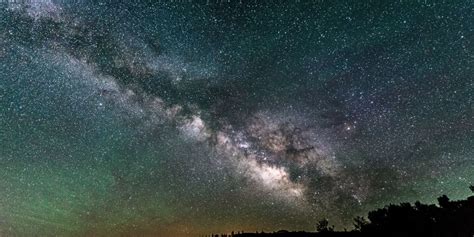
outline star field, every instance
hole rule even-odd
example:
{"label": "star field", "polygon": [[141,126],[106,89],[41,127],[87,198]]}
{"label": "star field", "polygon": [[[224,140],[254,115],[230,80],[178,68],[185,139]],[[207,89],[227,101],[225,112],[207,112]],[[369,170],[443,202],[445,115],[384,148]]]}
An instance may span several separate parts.
{"label": "star field", "polygon": [[443,193],[455,199],[469,196],[468,186],[474,183],[473,43],[474,7],[472,1],[394,1],[390,3],[377,1],[358,2],[312,1],[140,1],[132,3],[35,1],[27,3],[0,3],[0,236],[193,236],[234,231],[314,230],[316,221],[326,217],[337,229],[352,228],[352,219],[384,204],[417,201],[432,203]]}

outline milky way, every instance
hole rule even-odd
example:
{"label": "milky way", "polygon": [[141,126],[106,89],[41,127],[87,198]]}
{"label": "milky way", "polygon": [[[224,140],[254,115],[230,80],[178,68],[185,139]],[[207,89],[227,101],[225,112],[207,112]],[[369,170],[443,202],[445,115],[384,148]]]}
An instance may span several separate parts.
{"label": "milky way", "polygon": [[422,1],[347,3],[331,1],[231,1],[174,1],[122,3],[75,1],[35,1],[20,3],[0,2],[0,235],[11,236],[114,236],[118,235],[189,236],[236,231],[313,230],[317,221],[325,217],[339,229],[352,228],[352,219],[384,204],[415,201],[434,202],[439,195],[446,194],[455,199],[466,197],[474,180],[473,48],[474,6],[470,0],[453,3]]}

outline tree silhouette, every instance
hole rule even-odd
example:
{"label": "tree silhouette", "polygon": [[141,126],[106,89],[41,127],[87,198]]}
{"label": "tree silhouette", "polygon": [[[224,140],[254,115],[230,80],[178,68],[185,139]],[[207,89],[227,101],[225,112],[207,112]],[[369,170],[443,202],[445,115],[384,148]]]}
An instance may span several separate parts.
{"label": "tree silhouette", "polygon": [[367,225],[369,223],[364,217],[358,216],[355,218],[354,219],[354,227],[356,231],[362,231],[363,227]]}
{"label": "tree silhouette", "polygon": [[333,232],[334,230],[334,226],[329,226],[329,223],[327,219],[323,219],[321,220],[317,223],[316,230],[319,232]]}
{"label": "tree silhouette", "polygon": [[407,203],[403,203],[399,205],[389,205],[384,208],[369,212],[368,217],[370,223],[362,223],[362,220],[356,218],[354,225],[360,229],[364,236],[458,236],[472,237],[474,234],[474,196],[468,197],[467,200],[452,201],[445,195],[438,198],[439,206],[423,204],[417,201],[414,205]]}
{"label": "tree silhouette", "polygon": [[445,195],[442,196],[438,198],[438,202],[441,207],[447,207],[448,204],[449,206],[449,198]]}
{"label": "tree silhouette", "polygon": [[[236,237],[316,237],[331,236],[362,237],[366,236],[370,237],[381,236],[393,237],[408,236],[457,237],[474,237],[474,195],[464,200],[451,200],[445,195],[438,198],[439,205],[431,204],[424,204],[418,201],[413,204],[407,203],[402,203],[397,205],[391,204],[379,209],[371,211],[367,214],[367,219],[363,217],[358,217],[354,218],[354,230],[347,232],[334,232],[334,226],[329,226],[329,221],[325,219],[319,221],[316,226],[317,233],[280,231],[272,233],[238,233]],[[474,185],[469,187],[474,193]]]}

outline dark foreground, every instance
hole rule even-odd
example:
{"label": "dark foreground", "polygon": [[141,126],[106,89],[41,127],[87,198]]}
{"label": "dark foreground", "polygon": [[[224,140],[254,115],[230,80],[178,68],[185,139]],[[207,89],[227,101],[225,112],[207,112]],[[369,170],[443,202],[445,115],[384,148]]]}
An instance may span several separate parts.
{"label": "dark foreground", "polygon": [[[358,217],[354,219],[354,230],[350,231],[340,232],[334,231],[334,227],[329,224],[325,219],[315,224],[317,232],[291,232],[283,230],[271,233],[250,233],[224,234],[220,237],[307,237],[342,236],[347,237],[380,236],[394,237],[409,236],[455,237],[474,237],[474,196],[470,196],[465,200],[452,201],[444,195],[438,198],[438,205],[430,204],[424,204],[417,202],[413,204],[407,203],[402,203],[398,205],[391,204],[379,209],[369,212],[367,216],[369,218]],[[469,187],[474,193],[474,186]],[[215,237],[219,235],[211,235]]]}
{"label": "dark foreground", "polygon": [[234,237],[262,237],[266,236],[271,237],[314,237],[335,236],[333,237],[342,236],[351,236],[349,237],[355,236],[353,237],[364,236],[359,232],[327,232],[323,233],[317,232],[303,232],[305,231],[294,232],[278,231],[280,232],[270,233],[247,233],[234,235]]}

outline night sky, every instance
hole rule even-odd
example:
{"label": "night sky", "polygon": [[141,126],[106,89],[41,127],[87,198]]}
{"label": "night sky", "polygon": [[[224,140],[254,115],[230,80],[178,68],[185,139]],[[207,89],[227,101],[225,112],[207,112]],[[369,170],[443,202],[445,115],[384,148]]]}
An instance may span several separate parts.
{"label": "night sky", "polygon": [[126,3],[71,1],[76,3],[41,1],[17,4],[0,2],[0,236],[131,236],[144,235],[170,237],[193,236],[234,231],[314,230],[317,221],[326,218],[339,229],[352,229],[352,219],[384,204],[417,201],[435,203],[438,196],[445,194],[454,199],[466,198],[470,193],[468,186],[474,183],[474,4],[471,0],[461,1],[253,1],[239,0],[167,1]]}

